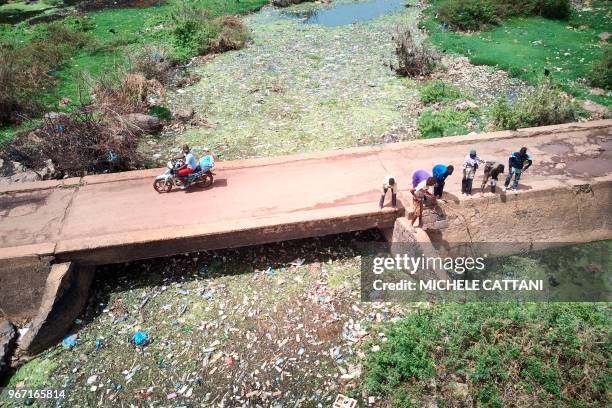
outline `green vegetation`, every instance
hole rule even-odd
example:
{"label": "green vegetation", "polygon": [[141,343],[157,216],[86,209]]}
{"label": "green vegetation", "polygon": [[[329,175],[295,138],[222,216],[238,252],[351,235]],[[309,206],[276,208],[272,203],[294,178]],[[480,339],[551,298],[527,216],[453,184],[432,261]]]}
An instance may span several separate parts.
{"label": "green vegetation", "polygon": [[[502,25],[486,31],[469,35],[446,30],[440,24],[444,21],[435,19],[435,12],[442,2],[437,2],[425,12],[430,16],[423,24],[429,31],[431,41],[438,47],[444,50],[468,56],[473,64],[496,66],[521,79],[536,83],[542,79],[546,69],[565,91],[577,97],[586,98],[607,106],[612,106],[612,97],[608,95],[597,95],[591,93],[590,85],[598,84],[603,87],[610,77],[609,50],[611,46],[603,44],[599,37],[600,33],[607,31],[612,24],[612,2],[594,0],[590,10],[574,11],[568,21],[553,20],[541,17],[517,17],[504,21]],[[596,72],[595,84],[590,80],[592,73]]]}
{"label": "green vegetation", "polygon": [[571,122],[577,120],[580,110],[576,103],[571,99],[550,81],[544,81],[533,90],[526,95],[525,98],[511,104],[504,98],[497,101],[492,110],[491,115],[494,126],[499,129],[514,129],[528,127],[543,126],[555,124]]}
{"label": "green vegetation", "polygon": [[427,108],[418,118],[418,126],[423,138],[430,138],[466,134],[471,131],[467,123],[476,116],[476,110],[470,109],[463,111],[459,111],[452,107],[446,107],[439,110],[435,110],[431,108]]}
{"label": "green vegetation", "polygon": [[424,105],[442,104],[442,107],[434,107],[425,109],[418,118],[417,123],[422,137],[428,138],[466,134],[472,131],[468,125],[470,121],[474,121],[477,117],[478,111],[474,105],[461,108],[453,105],[452,102],[456,101],[462,98],[462,92],[456,87],[439,80],[435,80],[427,82],[420,90],[420,100]]}
{"label": "green vegetation", "polygon": [[395,406],[416,406],[428,396],[432,396],[443,406],[452,406],[459,401],[475,406],[495,407],[521,405],[544,406],[600,406],[605,405],[607,389],[611,380],[609,366],[611,356],[609,339],[611,323],[609,306],[587,304],[552,304],[471,303],[463,305],[451,304],[439,304],[423,311],[415,312],[400,322],[388,325],[386,332],[387,342],[379,343],[380,351],[369,351],[365,363],[367,387],[370,392],[385,397]]}
{"label": "green vegetation", "polygon": [[[181,60],[212,51],[218,52],[241,47],[247,38],[246,30],[238,18],[224,16],[253,11],[266,4],[265,0],[230,1],[220,0],[200,0],[187,3],[178,1],[152,7],[138,8],[116,8],[90,12],[81,17],[69,17],[53,23],[41,23],[32,27],[25,21],[15,26],[0,25],[0,49],[17,59],[17,66],[27,69],[23,75],[39,78],[12,99],[33,101],[50,109],[57,109],[56,104],[62,97],[76,102],[85,89],[87,93],[99,76],[115,73],[125,68],[127,55],[138,49],[149,46],[163,49],[169,59]],[[46,44],[52,50],[54,58],[41,58],[41,72],[49,75],[34,75],[28,68],[28,61],[37,60],[30,51],[38,44]],[[59,36],[59,34],[87,34],[88,43],[75,46],[73,38]],[[31,110],[19,109],[22,103],[15,105],[12,101],[3,105],[3,122],[7,121],[6,106],[11,106],[30,117]],[[17,3],[12,3],[2,7],[7,7]]]}
{"label": "green vegetation", "polygon": [[439,0],[433,2],[439,20],[448,23],[451,27],[461,30],[476,30],[496,25],[502,20],[519,16],[540,16],[553,19],[567,19],[571,13],[571,0],[451,0]]}
{"label": "green vegetation", "polygon": [[155,106],[151,108],[150,108],[148,112],[149,115],[155,116],[159,118],[161,120],[171,120],[172,118],[172,112],[167,108],[163,106]]}
{"label": "green vegetation", "polygon": [[427,105],[435,103],[453,101],[458,99],[462,96],[460,90],[456,87],[439,80],[429,82],[422,87],[420,91],[420,101]]}
{"label": "green vegetation", "polygon": [[599,87],[604,89],[608,91],[612,91],[612,47],[607,47],[604,53],[599,60],[596,60],[593,65],[590,75],[590,82],[592,86]]}
{"label": "green vegetation", "polygon": [[79,20],[74,18],[68,24],[52,23],[36,29],[32,36],[32,40],[24,44],[9,40],[0,43],[0,60],[4,61],[0,67],[0,123],[17,120],[16,115],[28,115],[34,113],[41,102],[40,97],[41,93],[52,91],[47,75],[53,75],[52,71],[78,50],[83,50],[91,43],[91,39],[85,29],[83,24],[75,24]]}

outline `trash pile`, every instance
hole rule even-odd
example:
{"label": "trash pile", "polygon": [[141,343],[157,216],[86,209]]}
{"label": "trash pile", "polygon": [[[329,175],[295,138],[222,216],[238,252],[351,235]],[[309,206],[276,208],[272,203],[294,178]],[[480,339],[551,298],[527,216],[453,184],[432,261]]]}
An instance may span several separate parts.
{"label": "trash pile", "polygon": [[379,341],[377,325],[402,315],[403,310],[382,304],[364,304],[359,302],[360,257],[355,242],[381,240],[377,233],[365,232],[240,249],[209,252],[103,268],[98,271],[94,294],[86,312],[75,323],[73,329],[57,348],[26,365],[44,363],[56,367],[42,383],[34,383],[27,379],[20,385],[27,387],[44,385],[66,389],[68,393],[58,406],[72,406],[76,403],[127,405],[182,405],[195,402],[211,405],[331,406],[338,394],[354,396],[362,393],[363,341],[374,338]]}

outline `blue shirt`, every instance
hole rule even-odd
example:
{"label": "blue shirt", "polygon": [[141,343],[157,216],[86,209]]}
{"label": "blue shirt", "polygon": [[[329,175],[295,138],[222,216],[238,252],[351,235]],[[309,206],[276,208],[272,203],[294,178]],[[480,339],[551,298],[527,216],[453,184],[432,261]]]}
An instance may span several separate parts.
{"label": "blue shirt", "polygon": [[193,169],[195,170],[197,167],[197,161],[194,155],[191,152],[185,155],[185,160],[188,168]]}
{"label": "blue shirt", "polygon": [[519,152],[515,152],[510,156],[509,161],[509,167],[521,170],[528,165],[530,166],[532,163],[531,157],[527,153],[523,155]]}
{"label": "blue shirt", "polygon": [[448,177],[448,167],[444,165],[440,164],[434,166],[432,170],[433,176],[436,180],[443,181]]}

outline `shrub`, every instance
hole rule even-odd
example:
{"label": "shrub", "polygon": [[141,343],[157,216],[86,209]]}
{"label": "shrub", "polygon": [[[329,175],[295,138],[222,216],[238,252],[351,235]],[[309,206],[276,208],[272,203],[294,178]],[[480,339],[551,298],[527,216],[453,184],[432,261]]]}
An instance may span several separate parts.
{"label": "shrub", "polygon": [[578,117],[579,108],[575,101],[556,86],[552,82],[547,80],[539,85],[532,91],[528,93],[512,105],[505,99],[499,99],[494,105],[491,113],[493,125],[499,129],[514,129],[526,127],[544,126],[549,125],[571,122],[575,121]]}
{"label": "shrub", "polygon": [[490,0],[452,0],[443,4],[438,11],[439,17],[442,21],[448,22],[453,28],[466,31],[471,31],[478,30],[484,27],[497,24],[498,19],[496,7]]}
{"label": "shrub", "polygon": [[426,76],[430,75],[435,67],[435,54],[419,40],[415,38],[414,34],[408,29],[397,31],[393,38],[396,46],[397,65],[391,64],[391,68],[398,76],[411,77]]}
{"label": "shrub", "polygon": [[156,80],[163,84],[168,83],[172,78],[176,70],[177,61],[170,56],[165,49],[147,44],[136,48],[131,51],[128,56],[128,70],[130,73],[143,75],[148,80]]}
{"label": "shrub", "polygon": [[468,122],[474,114],[472,111],[456,111],[454,108],[448,107],[437,111],[430,108],[426,109],[419,117],[417,123],[423,138],[430,138],[444,136],[449,136],[469,133],[467,126]]}
{"label": "shrub", "polygon": [[518,16],[537,15],[552,19],[567,19],[571,14],[571,0],[448,0],[439,3],[437,11],[439,20],[449,23],[452,28],[467,31],[479,30],[497,24],[500,20]]}
{"label": "shrub", "polygon": [[33,169],[44,167],[46,161],[50,159],[56,168],[62,175],[79,176],[87,172],[95,172],[125,170],[133,169],[139,166],[142,160],[137,150],[138,146],[138,137],[120,122],[102,116],[84,113],[76,109],[73,113],[59,116],[53,119],[46,119],[38,129],[18,134],[13,141],[2,146],[2,156],[11,160],[18,161]]}
{"label": "shrub", "polygon": [[608,47],[601,57],[593,65],[590,74],[590,85],[597,87],[602,88],[609,91],[612,90],[612,48]]}
{"label": "shrub", "polygon": [[[409,314],[404,318],[385,327],[386,341],[373,340],[364,344],[366,355],[364,363],[365,381],[369,393],[379,395],[383,398],[381,406],[390,406],[384,399],[390,399],[394,406],[417,406],[434,393],[438,406],[461,406],[492,407],[520,405],[542,406],[547,405],[562,406],[569,400],[576,406],[601,406],[608,398],[605,385],[610,376],[607,369],[608,343],[609,309],[591,304],[566,303],[532,304],[504,302],[488,303],[469,302],[465,304],[441,303]],[[593,378],[576,389],[576,374],[572,375],[572,371],[592,373]],[[466,394],[459,397],[453,391],[458,382],[465,386]],[[373,343],[379,345],[379,351],[370,351]]]}
{"label": "shrub", "polygon": [[245,26],[239,18],[235,16],[224,16],[214,20],[213,23],[219,27],[217,37],[211,40],[209,51],[216,52],[222,52],[243,48],[248,38],[248,32]]}
{"label": "shrub", "polygon": [[572,8],[571,4],[571,0],[537,0],[534,8],[533,13],[551,19],[567,19],[571,14]]}
{"label": "shrub", "polygon": [[49,72],[61,64],[77,50],[86,46],[89,42],[91,37],[86,33],[55,22],[41,28],[36,32],[32,41],[24,44],[13,41],[6,41],[0,42],[0,102],[0,123],[5,123],[13,121],[20,115],[27,116],[35,114],[40,108],[38,97],[42,92],[50,90],[54,84]]}
{"label": "shrub", "polygon": [[147,80],[144,76],[136,74],[128,74],[121,80],[118,83],[109,77],[102,77],[94,87],[93,93],[95,97],[96,107],[98,110],[111,116],[142,112],[147,109],[149,104],[148,99],[153,96],[157,97],[163,95],[165,89],[157,80]]}
{"label": "shrub", "polygon": [[176,5],[171,14],[171,19],[173,26],[173,34],[179,57],[186,58],[207,53],[210,48],[211,41],[218,36],[219,28],[212,20],[212,14],[207,9],[182,1]]}
{"label": "shrub", "polygon": [[48,76],[48,71],[62,62],[66,55],[62,49],[37,41],[24,46],[11,42],[0,43],[0,95],[0,123],[15,121],[18,116],[28,116],[34,114],[39,110],[38,95],[43,91],[50,88],[53,80]]}
{"label": "shrub", "polygon": [[239,18],[235,16],[227,16],[215,18],[207,9],[181,0],[176,6],[171,15],[171,19],[173,26],[173,34],[178,58],[183,59],[212,52],[222,52],[242,48],[245,44],[248,37],[247,29]]}
{"label": "shrub", "polygon": [[171,121],[173,116],[171,111],[167,108],[163,106],[153,106],[148,110],[148,114],[154,116],[158,117],[160,120]]}
{"label": "shrub", "polygon": [[431,104],[441,102],[455,100],[461,98],[461,93],[458,88],[438,80],[428,82],[420,91],[420,100],[425,104]]}

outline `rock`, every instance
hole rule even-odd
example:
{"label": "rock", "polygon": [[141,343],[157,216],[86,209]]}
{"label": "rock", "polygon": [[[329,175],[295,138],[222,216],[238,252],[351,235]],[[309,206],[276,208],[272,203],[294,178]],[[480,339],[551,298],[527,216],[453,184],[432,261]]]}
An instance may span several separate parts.
{"label": "rock", "polygon": [[612,36],[609,32],[603,32],[599,34],[599,37],[602,42],[607,42]]}
{"label": "rock", "polygon": [[44,115],[44,119],[49,120],[57,120],[66,118],[68,116],[64,113],[58,112],[49,112]]}
{"label": "rock", "polygon": [[459,102],[455,105],[455,109],[459,111],[466,111],[470,109],[477,109],[478,105],[471,101],[467,100]]}
{"label": "rock", "polygon": [[122,117],[132,129],[132,130],[145,132],[146,133],[154,133],[161,130],[162,126],[160,121],[157,117],[149,115],[138,113],[132,113],[134,114],[129,114]]}
{"label": "rock", "polygon": [[181,109],[174,112],[173,115],[177,120],[185,122],[191,120],[191,119],[194,115],[194,110],[190,108],[186,108],[188,109]]}
{"label": "rock", "polygon": [[13,325],[7,320],[1,320],[0,323],[0,378],[2,378],[4,374],[9,368],[9,359],[13,351],[16,338],[16,331]]}
{"label": "rock", "polygon": [[17,182],[29,182],[40,181],[41,177],[35,172],[31,170],[28,170],[20,172],[14,174],[9,178],[10,182],[14,183]]}
{"label": "rock", "polygon": [[38,171],[37,172],[40,177],[44,180],[54,179],[58,177],[59,175],[51,159],[49,159],[45,161],[45,167]]}

